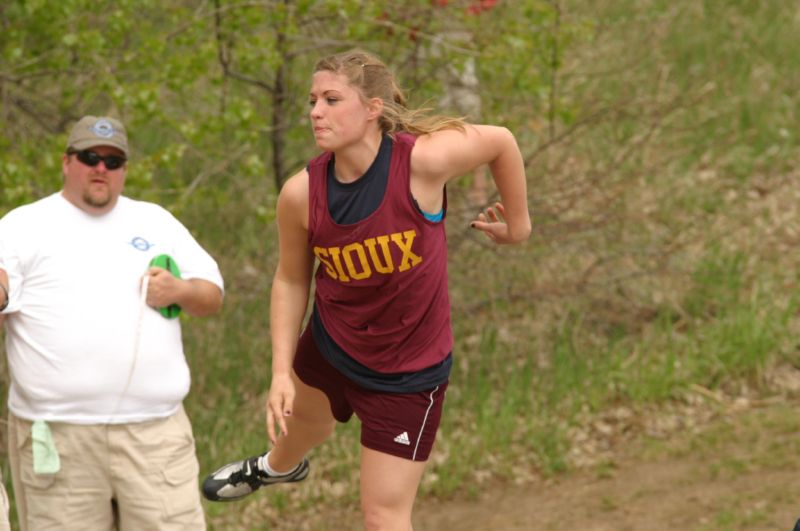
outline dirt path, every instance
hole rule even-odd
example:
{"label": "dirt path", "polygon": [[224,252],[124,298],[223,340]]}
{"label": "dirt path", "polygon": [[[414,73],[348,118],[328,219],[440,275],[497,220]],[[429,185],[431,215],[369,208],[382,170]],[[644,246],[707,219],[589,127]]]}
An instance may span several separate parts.
{"label": "dirt path", "polygon": [[687,459],[635,464],[621,467],[611,478],[599,479],[593,474],[577,474],[550,484],[531,485],[523,490],[502,489],[490,492],[476,500],[424,505],[416,516],[415,529],[490,530],[524,531],[535,530],[651,530],[740,529],[789,530],[800,515],[800,475],[797,470],[751,470],[732,479],[715,478],[707,473],[708,463]]}
{"label": "dirt path", "polygon": [[797,403],[783,402],[717,419],[694,435],[680,434],[666,441],[639,440],[623,451],[611,467],[577,472],[551,481],[543,481],[521,488],[500,487],[488,490],[476,500],[421,503],[416,515],[415,530],[505,530],[681,530],[722,529],[791,530],[800,513],[800,424]]}
{"label": "dirt path", "polygon": [[[418,500],[414,521],[415,531],[434,531],[629,530],[791,530],[800,513],[800,419],[797,401],[782,401],[729,414],[722,413],[709,423],[688,433],[674,433],[664,440],[640,436],[616,449],[613,458],[597,466],[519,487],[501,484],[489,486],[476,498],[438,501],[429,499]],[[349,509],[281,523],[280,529],[335,530],[361,529],[359,514]]]}

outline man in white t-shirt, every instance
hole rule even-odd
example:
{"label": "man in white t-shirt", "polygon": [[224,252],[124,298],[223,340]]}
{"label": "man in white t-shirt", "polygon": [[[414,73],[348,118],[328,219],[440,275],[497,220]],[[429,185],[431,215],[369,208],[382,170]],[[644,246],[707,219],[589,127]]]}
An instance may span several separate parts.
{"label": "man in white t-shirt", "polygon": [[179,311],[195,316],[211,315],[221,308],[224,284],[217,264],[178,220],[162,207],[122,196],[129,152],[125,127],[114,118],[85,116],[73,127],[62,162],[63,189],[59,192],[11,211],[0,220],[0,242],[9,282],[10,301],[5,309],[6,349],[11,380],[9,392],[9,459],[21,529],[141,530],[206,529],[198,485],[198,468],[192,429],[181,404],[190,387],[190,372],[183,352]]}

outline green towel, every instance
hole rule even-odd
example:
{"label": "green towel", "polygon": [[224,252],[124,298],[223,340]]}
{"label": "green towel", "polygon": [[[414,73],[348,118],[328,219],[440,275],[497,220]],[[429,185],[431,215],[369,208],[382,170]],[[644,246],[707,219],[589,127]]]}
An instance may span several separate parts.
{"label": "green towel", "polygon": [[60,471],[60,459],[49,425],[44,421],[38,420],[33,423],[31,428],[33,459],[34,474],[54,474]]}

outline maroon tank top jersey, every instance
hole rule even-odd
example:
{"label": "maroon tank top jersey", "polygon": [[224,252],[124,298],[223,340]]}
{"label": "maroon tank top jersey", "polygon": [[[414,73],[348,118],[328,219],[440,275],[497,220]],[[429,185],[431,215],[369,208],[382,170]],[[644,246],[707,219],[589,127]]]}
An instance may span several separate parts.
{"label": "maroon tank top jersey", "polygon": [[343,225],[335,223],[328,210],[326,174],[332,153],[325,153],[309,162],[309,244],[320,265],[316,274],[315,303],[317,312],[327,333],[350,357],[374,371],[385,373],[401,373],[419,371],[441,362],[451,351],[453,345],[447,275],[447,249],[444,223],[428,221],[415,206],[410,190],[410,157],[416,138],[408,134],[397,134],[394,140],[385,195],[377,210],[359,222]]}

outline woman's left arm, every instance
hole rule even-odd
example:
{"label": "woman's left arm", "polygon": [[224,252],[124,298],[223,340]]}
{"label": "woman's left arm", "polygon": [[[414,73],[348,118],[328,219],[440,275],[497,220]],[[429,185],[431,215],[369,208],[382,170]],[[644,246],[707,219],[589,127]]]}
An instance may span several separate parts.
{"label": "woman's left arm", "polygon": [[505,127],[467,124],[464,131],[447,129],[419,137],[412,153],[412,178],[437,187],[442,186],[452,179],[465,174],[483,164],[488,165],[501,198],[500,202],[489,208],[471,223],[472,227],[483,232],[495,242],[501,244],[519,243],[527,239],[532,231],[527,198],[527,183],[522,155],[513,134]]}

